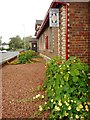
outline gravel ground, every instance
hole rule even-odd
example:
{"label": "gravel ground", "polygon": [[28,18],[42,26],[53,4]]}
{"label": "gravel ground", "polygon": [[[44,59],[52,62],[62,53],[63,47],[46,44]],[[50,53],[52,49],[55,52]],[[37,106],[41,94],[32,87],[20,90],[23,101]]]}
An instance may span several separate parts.
{"label": "gravel ground", "polygon": [[[2,68],[2,103],[3,107],[2,116],[4,118],[35,118],[34,113],[38,110],[38,106],[45,101],[42,100],[41,102],[40,100],[36,102],[34,101],[33,103],[32,98],[39,93],[42,94],[44,94],[44,91],[35,91],[35,90],[39,84],[40,85],[44,80],[45,76],[45,69],[46,71],[45,64],[45,60],[40,58],[39,57],[40,62],[28,64],[16,65],[7,65]],[[46,113],[44,113],[39,116],[39,117],[44,118],[48,116],[48,114]]]}

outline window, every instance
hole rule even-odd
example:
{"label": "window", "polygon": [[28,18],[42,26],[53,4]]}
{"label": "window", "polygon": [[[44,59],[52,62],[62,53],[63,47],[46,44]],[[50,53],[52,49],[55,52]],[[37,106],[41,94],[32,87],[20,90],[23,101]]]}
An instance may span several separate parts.
{"label": "window", "polygon": [[46,49],[48,49],[48,36],[46,36]]}

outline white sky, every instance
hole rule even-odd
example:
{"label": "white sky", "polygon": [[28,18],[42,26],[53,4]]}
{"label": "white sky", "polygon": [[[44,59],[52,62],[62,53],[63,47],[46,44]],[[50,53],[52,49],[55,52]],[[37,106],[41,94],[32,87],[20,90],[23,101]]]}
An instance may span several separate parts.
{"label": "white sky", "polygon": [[2,42],[9,42],[9,38],[11,37],[15,37],[16,35],[20,35],[20,37],[28,36],[30,35],[34,36],[35,32],[35,23],[36,19],[39,20],[44,19],[45,16],[50,5],[52,1],[53,0],[0,0],[0,36],[2,36]]}

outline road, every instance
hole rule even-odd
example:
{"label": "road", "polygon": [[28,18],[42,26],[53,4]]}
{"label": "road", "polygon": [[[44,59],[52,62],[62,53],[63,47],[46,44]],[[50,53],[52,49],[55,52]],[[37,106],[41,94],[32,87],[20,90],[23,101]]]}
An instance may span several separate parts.
{"label": "road", "polygon": [[19,52],[8,52],[4,53],[0,53],[0,64],[4,63],[6,61],[11,59],[12,58],[13,58],[19,54]]}

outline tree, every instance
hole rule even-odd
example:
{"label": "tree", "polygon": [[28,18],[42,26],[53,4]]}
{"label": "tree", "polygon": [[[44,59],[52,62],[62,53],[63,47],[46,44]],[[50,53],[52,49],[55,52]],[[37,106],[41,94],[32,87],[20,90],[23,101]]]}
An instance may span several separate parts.
{"label": "tree", "polygon": [[23,48],[23,42],[21,38],[19,37],[21,36],[16,35],[18,36],[10,38],[9,47],[10,49],[14,50],[18,49]]}
{"label": "tree", "polygon": [[[26,50],[27,49],[31,48],[30,47],[29,43],[31,36],[26,36],[28,37],[23,38],[23,41],[25,45]],[[24,40],[25,40],[25,41],[24,42]]]}
{"label": "tree", "polygon": [[0,47],[2,43],[2,36],[0,36]]}

